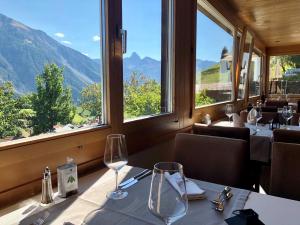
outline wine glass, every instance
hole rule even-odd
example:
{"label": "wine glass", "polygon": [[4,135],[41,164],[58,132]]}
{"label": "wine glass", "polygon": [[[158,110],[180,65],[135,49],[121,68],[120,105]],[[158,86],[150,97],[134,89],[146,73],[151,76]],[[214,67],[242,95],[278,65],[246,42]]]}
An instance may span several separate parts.
{"label": "wine glass", "polygon": [[[183,173],[183,168],[181,164],[174,162],[162,162],[154,165],[148,204],[148,207],[151,213],[161,219],[166,225],[170,225],[187,214],[188,203],[185,180]],[[171,178],[174,182],[170,182]]]}
{"label": "wine glass", "polygon": [[225,113],[226,115],[229,119],[229,123],[231,123],[231,117],[233,116],[234,108],[233,104],[226,104]]}
{"label": "wine glass", "polygon": [[284,106],[282,110],[282,116],[285,121],[285,129],[287,129],[289,114],[289,112],[287,111],[289,111],[287,106]]}
{"label": "wine glass", "polygon": [[258,128],[258,121],[262,119],[262,110],[260,106],[259,105],[256,109],[256,131],[260,131]]}
{"label": "wine glass", "polygon": [[129,194],[125,191],[119,190],[118,185],[118,171],[124,166],[128,163],[128,158],[126,146],[125,135],[119,134],[112,134],[107,136],[106,146],[104,156],[104,162],[106,166],[115,171],[116,180],[116,184],[115,191],[113,191],[107,194],[108,199],[116,199],[114,200],[126,198],[125,197]]}
{"label": "wine glass", "polygon": [[[292,119],[293,117],[293,106],[288,106],[287,115],[287,125],[288,125],[288,121]],[[288,127],[286,128],[289,129]]]}

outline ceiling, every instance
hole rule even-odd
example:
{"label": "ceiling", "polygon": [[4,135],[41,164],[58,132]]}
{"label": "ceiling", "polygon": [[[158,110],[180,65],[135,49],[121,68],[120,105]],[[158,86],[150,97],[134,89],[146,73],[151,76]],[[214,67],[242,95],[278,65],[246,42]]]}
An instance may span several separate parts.
{"label": "ceiling", "polygon": [[226,0],[233,8],[239,16],[255,33],[266,45],[268,47],[295,45],[300,44],[300,0]]}

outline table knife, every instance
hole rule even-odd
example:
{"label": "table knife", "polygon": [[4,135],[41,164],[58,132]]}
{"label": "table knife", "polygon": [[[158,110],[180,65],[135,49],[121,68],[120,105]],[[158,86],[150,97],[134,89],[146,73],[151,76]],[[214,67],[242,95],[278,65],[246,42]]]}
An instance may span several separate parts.
{"label": "table knife", "polygon": [[152,172],[153,171],[149,170],[148,171],[141,176],[140,176],[129,183],[128,183],[120,188],[123,189],[121,190],[126,189],[137,183],[142,179],[150,175]]}
{"label": "table knife", "polygon": [[125,186],[126,185],[138,178],[140,176],[141,176],[148,171],[150,170],[146,169],[144,170],[133,177],[130,178],[126,180],[119,184],[119,187]]}

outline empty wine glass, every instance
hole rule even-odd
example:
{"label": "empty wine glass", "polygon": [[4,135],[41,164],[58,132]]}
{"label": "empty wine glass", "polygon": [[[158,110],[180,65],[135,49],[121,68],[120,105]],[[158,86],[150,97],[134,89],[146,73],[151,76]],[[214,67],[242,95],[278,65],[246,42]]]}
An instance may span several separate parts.
{"label": "empty wine glass", "polygon": [[232,104],[226,104],[225,113],[226,115],[229,119],[229,124],[231,121],[231,117],[233,116],[234,110],[234,105]]}
{"label": "empty wine glass", "polygon": [[107,136],[106,146],[104,156],[104,162],[106,166],[115,171],[116,180],[116,184],[115,191],[108,193],[107,196],[110,199],[116,199],[114,200],[126,198],[125,197],[129,194],[126,192],[118,189],[118,171],[124,166],[128,163],[128,158],[126,146],[125,135],[119,134],[112,134]]}
{"label": "empty wine glass", "polygon": [[150,192],[149,196],[148,207],[151,213],[161,219],[167,225],[169,225],[186,215],[188,204],[186,188],[185,179],[183,173],[183,169],[182,165],[174,162],[164,162],[155,164],[153,172],[152,177]]}
{"label": "empty wine glass", "polygon": [[289,110],[287,106],[284,106],[282,110],[282,116],[285,121],[285,129],[287,129],[288,123],[288,118],[290,117],[289,112]]}
{"label": "empty wine glass", "polygon": [[262,111],[261,107],[257,107],[256,110],[256,131],[260,131],[258,128],[258,121],[262,119]]}
{"label": "empty wine glass", "polygon": [[[288,121],[292,119],[293,117],[293,106],[288,106],[287,117],[287,123],[288,125]],[[288,127],[287,129],[289,129]]]}

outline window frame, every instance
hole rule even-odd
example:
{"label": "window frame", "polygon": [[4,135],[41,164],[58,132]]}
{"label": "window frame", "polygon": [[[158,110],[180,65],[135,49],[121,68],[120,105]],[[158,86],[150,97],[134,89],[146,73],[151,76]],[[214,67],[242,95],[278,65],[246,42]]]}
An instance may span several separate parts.
{"label": "window frame", "polygon": [[109,11],[109,0],[99,0],[99,29],[99,35],[102,37],[98,47],[100,48],[100,55],[102,59],[102,74],[100,74],[100,80],[102,80],[101,90],[102,96],[102,105],[101,103],[102,112],[100,120],[101,120],[101,124],[90,125],[85,127],[82,127],[67,131],[54,132],[50,133],[43,133],[39,135],[29,136],[29,137],[6,141],[0,143],[0,151],[11,148],[16,147],[34,144],[37,143],[46,142],[50,140],[79,135],[84,134],[88,132],[98,132],[96,131],[104,132],[107,130],[111,129],[110,115],[109,104],[110,100],[109,81],[109,75],[110,55],[108,45],[109,47],[109,23],[108,19]]}
{"label": "window frame", "polygon": [[[129,126],[126,124],[137,123],[143,123],[144,120],[149,121],[155,120],[157,117],[159,121],[161,117],[169,121],[178,121],[178,118],[176,110],[175,82],[176,78],[175,73],[175,33],[175,17],[176,3],[172,0],[168,0],[167,4],[162,0],[162,13],[161,17],[162,21],[161,34],[161,93],[161,112],[158,114],[143,115],[138,117],[125,120],[124,115],[125,106],[124,99],[123,66],[123,53],[119,54],[121,55],[120,65],[122,69],[121,75],[122,83],[122,111],[121,124],[126,127]],[[113,0],[118,2],[119,9],[122,13],[122,7],[123,0]],[[163,24],[167,19],[167,31],[169,32],[164,33]],[[167,107],[167,112],[162,112],[163,107]],[[121,15],[120,24],[122,24],[123,19]],[[121,45],[123,48],[123,43],[121,40]],[[122,30],[122,25],[120,27]],[[165,63],[167,65],[164,67]]]}
{"label": "window frame", "polygon": [[[249,99],[256,98],[260,96],[261,94],[262,96],[263,90],[262,92],[263,84],[263,61],[264,57],[261,51],[254,45],[252,55],[253,57],[253,53],[254,53],[258,56],[259,56],[261,60],[260,65],[260,90],[258,95],[256,95],[250,96],[250,91],[249,94]],[[251,58],[252,61],[252,57]]]}
{"label": "window frame", "polygon": [[[193,82],[193,111],[198,112],[199,112],[203,109],[208,107],[222,105],[222,104],[233,103],[234,99],[235,74],[236,68],[237,56],[237,52],[239,44],[239,39],[237,38],[241,38],[241,35],[237,28],[231,23],[216,9],[207,2],[208,1],[202,0],[197,0],[196,18],[195,27],[195,45],[196,47],[197,33],[197,12],[199,11],[209,18],[211,20],[218,26],[230,35],[232,35],[233,40],[232,45],[233,60],[232,63],[232,71],[230,72],[230,76],[232,80],[231,88],[232,86],[231,98],[230,100],[218,102],[210,104],[198,106],[196,106],[196,92],[195,88],[196,82],[196,70],[194,67]],[[194,66],[195,68],[196,62],[196,48],[195,46],[194,62],[195,60]]]}

